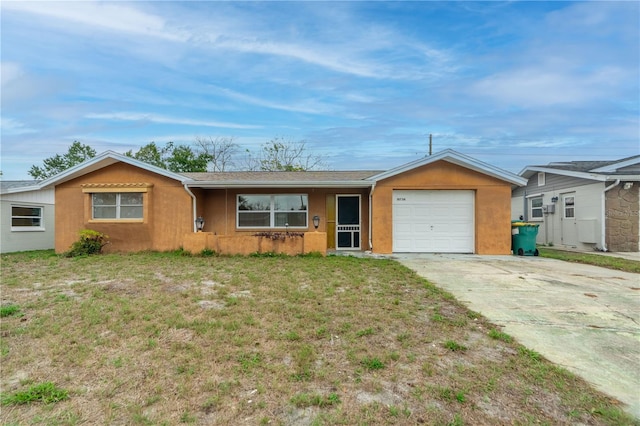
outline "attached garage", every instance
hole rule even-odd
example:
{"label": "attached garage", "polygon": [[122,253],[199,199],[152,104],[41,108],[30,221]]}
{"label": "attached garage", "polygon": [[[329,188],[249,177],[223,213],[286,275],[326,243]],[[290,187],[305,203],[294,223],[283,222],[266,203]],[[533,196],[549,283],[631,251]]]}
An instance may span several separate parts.
{"label": "attached garage", "polygon": [[511,192],[514,187],[523,185],[524,179],[511,173],[451,150],[446,150],[368,178],[374,183],[370,194],[370,249],[376,253],[444,253],[509,254],[511,250]]}
{"label": "attached garage", "polygon": [[422,252],[473,253],[475,248],[474,237],[475,233],[474,222],[474,190],[394,190],[392,202],[393,206],[393,252]]}

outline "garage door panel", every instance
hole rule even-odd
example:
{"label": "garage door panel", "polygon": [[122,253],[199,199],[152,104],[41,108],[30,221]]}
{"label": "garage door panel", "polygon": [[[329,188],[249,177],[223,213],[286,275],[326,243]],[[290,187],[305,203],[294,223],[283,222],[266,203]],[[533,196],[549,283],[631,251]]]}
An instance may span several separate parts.
{"label": "garage door panel", "polygon": [[393,194],[393,250],[397,252],[437,252],[470,253],[474,252],[474,192],[465,190],[395,190]]}

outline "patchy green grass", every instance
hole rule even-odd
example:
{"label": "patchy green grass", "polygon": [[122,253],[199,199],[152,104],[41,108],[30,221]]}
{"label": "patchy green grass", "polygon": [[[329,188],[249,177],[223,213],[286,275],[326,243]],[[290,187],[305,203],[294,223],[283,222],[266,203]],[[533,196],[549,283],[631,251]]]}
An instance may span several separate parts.
{"label": "patchy green grass", "polygon": [[502,334],[481,315],[468,310],[454,298],[392,260],[343,257],[226,257],[209,254],[186,256],[180,251],[169,253],[148,253],[62,258],[47,252],[2,255],[2,304],[19,306],[19,314],[6,315],[0,323],[1,385],[3,401],[46,394],[36,386],[55,383],[54,389],[66,395],[55,403],[6,404],[0,412],[0,424],[532,424],[565,424],[614,425],[635,424],[616,403],[573,375]]}
{"label": "patchy green grass", "polygon": [[588,253],[574,252],[538,247],[539,255],[543,257],[551,258],[570,262],[586,264],[617,270],[634,273],[640,273],[640,261],[635,261],[618,257],[612,256],[593,254]]}
{"label": "patchy green grass", "polygon": [[41,402],[46,404],[50,404],[69,399],[68,391],[58,388],[54,383],[46,382],[31,386],[25,390],[17,391],[6,394],[1,394],[0,399],[3,405],[11,405],[28,404],[37,402]]}
{"label": "patchy green grass", "polygon": [[0,318],[9,317],[7,316],[17,315],[20,311],[20,307],[17,305],[12,304],[8,304],[6,305],[0,306]]}

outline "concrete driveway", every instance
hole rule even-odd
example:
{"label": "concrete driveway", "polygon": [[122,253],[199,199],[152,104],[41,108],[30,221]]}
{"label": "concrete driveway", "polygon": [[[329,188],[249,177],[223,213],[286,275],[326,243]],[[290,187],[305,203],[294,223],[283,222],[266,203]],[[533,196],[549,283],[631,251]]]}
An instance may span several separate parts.
{"label": "concrete driveway", "polygon": [[421,254],[416,255],[394,255],[394,258],[434,284],[448,291],[471,309],[482,314],[527,347],[538,352],[551,361],[566,368],[593,384],[596,388],[626,404],[626,410],[640,419],[640,274],[626,273],[603,268],[536,257]]}

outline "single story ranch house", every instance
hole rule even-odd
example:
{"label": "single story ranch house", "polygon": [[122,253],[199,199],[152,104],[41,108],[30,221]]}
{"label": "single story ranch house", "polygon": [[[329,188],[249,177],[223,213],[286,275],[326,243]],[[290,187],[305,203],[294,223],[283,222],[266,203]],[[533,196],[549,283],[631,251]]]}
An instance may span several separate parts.
{"label": "single story ranch house", "polygon": [[207,173],[174,173],[110,151],[105,152],[40,183],[40,189],[55,188],[55,251],[64,252],[77,240],[79,231],[88,228],[107,234],[111,243],[104,248],[106,252],[167,251],[182,248],[197,254],[205,249],[224,254],[245,254],[274,251],[291,254],[340,250],[370,251],[382,254],[397,252],[434,252],[490,254],[509,254],[511,249],[511,193],[513,188],[526,184],[526,179],[454,151],[446,150],[386,171],[225,172]]}

